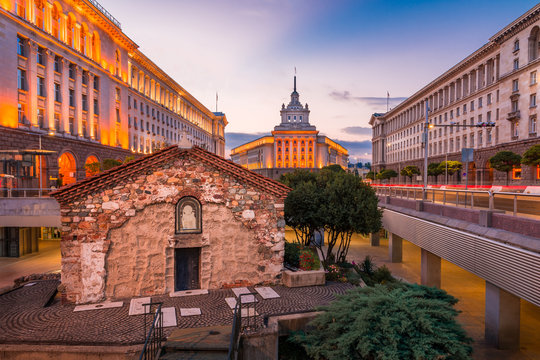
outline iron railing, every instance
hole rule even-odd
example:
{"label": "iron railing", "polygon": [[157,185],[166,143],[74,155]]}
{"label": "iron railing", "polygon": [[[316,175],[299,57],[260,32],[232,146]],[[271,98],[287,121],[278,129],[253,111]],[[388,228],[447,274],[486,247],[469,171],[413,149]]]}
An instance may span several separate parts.
{"label": "iron railing", "polygon": [[438,202],[444,205],[454,205],[458,207],[483,208],[491,210],[499,210],[507,212],[511,212],[514,216],[523,215],[529,215],[538,216],[540,213],[540,195],[536,194],[517,193],[509,192],[495,192],[483,190],[440,189],[432,188],[425,189],[421,187],[374,186],[378,195],[417,200],[425,199],[434,203]]}
{"label": "iron railing", "polygon": [[119,21],[115,18],[100,4],[95,0],[86,0],[90,3],[104,15],[119,28],[121,28],[121,25]]}
{"label": "iron railing", "polygon": [[9,198],[14,197],[48,197],[50,192],[56,189],[42,188],[0,188],[0,198],[5,197]]}
{"label": "iron railing", "polygon": [[[143,304],[145,310],[144,315],[144,335],[146,336],[144,346],[140,355],[139,360],[150,360],[157,359],[162,346],[163,338],[163,313],[161,312],[162,304],[161,302],[155,303],[149,302],[151,303]],[[152,307],[157,305],[157,307],[148,332],[147,331],[147,314],[152,314]]]}
{"label": "iron railing", "polygon": [[[238,357],[238,353],[240,345],[240,339],[242,334],[249,332],[256,331],[259,325],[258,320],[258,315],[256,311],[257,298],[255,293],[246,293],[239,295],[234,309],[232,329],[228,354],[228,360],[236,360]],[[247,300],[243,300],[243,297],[249,297]]]}

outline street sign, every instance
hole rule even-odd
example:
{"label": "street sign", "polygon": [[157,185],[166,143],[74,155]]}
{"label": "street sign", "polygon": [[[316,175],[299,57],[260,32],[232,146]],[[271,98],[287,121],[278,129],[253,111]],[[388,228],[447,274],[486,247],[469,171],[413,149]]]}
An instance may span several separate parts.
{"label": "street sign", "polygon": [[463,148],[462,151],[462,162],[466,163],[475,161],[474,160],[474,149],[472,148]]}

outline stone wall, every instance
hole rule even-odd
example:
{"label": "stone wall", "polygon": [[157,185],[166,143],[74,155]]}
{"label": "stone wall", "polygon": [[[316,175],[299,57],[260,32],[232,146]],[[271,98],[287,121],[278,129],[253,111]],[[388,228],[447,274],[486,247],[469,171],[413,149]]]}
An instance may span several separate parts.
{"label": "stone wall", "polygon": [[[242,183],[238,179],[201,162],[191,159],[186,154],[184,158],[175,158],[155,171],[136,174],[128,181],[94,192],[62,206],[62,282],[65,287],[68,301],[79,303],[93,302],[109,299],[162,294],[174,291],[174,248],[201,247],[200,270],[200,288],[214,288],[227,287],[238,283],[245,284],[276,283],[280,282],[284,251],[284,236],[283,201],[256,187]],[[203,218],[202,234],[175,234],[175,205],[183,196],[193,196],[201,202]]]}

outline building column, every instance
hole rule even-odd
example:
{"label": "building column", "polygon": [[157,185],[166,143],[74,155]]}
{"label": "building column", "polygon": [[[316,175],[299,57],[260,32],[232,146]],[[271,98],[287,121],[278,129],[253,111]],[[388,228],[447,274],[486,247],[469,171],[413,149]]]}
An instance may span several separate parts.
{"label": "building column", "polygon": [[485,336],[486,342],[500,349],[518,349],[520,338],[520,298],[486,281],[485,318]]}
{"label": "building column", "polygon": [[78,136],[79,138],[83,138],[82,113],[82,69],[79,65],[75,65],[75,80],[74,84],[75,88],[74,87],[75,101],[75,136]]}
{"label": "building column", "polygon": [[27,97],[26,101],[27,111],[28,118],[32,128],[39,128],[37,117],[37,60],[36,60],[38,48],[38,44],[32,40],[28,40],[28,58],[26,70],[27,78]]}
{"label": "building column", "polygon": [[441,284],[441,258],[438,256],[422,248],[421,251],[421,284],[427,286],[440,288]]}
{"label": "building column", "polygon": [[397,263],[402,262],[402,238],[395,234],[390,232],[388,237],[389,243],[389,258],[392,263]]}
{"label": "building column", "polygon": [[94,73],[88,72],[88,80],[87,89],[87,107],[88,105],[87,116],[86,133],[90,139],[95,139],[94,128],[93,123],[94,125],[94,89],[93,91]]}
{"label": "building column", "polygon": [[380,233],[378,232],[374,233],[371,233],[370,236],[370,240],[371,246],[379,246],[380,244]]}
{"label": "building column", "polygon": [[69,96],[70,83],[69,76],[69,69],[70,63],[68,59],[62,58],[61,79],[61,99],[62,103],[61,108],[61,129],[57,129],[69,134],[69,119],[70,115]]}
{"label": "building column", "polygon": [[47,62],[45,79],[46,83],[46,103],[45,126],[49,129],[53,129],[58,132],[58,129],[55,129],[54,118],[54,107],[55,103],[54,101],[55,97],[54,84],[54,59],[55,55],[52,51],[48,50],[46,52],[46,62]]}

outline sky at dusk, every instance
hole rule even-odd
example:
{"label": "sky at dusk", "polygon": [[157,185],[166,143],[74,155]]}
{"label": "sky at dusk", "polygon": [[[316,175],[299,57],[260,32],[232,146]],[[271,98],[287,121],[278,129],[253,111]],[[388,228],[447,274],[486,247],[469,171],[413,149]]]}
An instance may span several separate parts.
{"label": "sky at dusk", "polygon": [[349,149],[351,162],[371,160],[371,150],[369,120],[373,112],[386,112],[386,94],[390,94],[390,107],[395,106],[487,42],[490,37],[535,5],[537,1],[523,0],[455,0],[451,1],[423,0],[415,1],[349,0],[161,0],[152,2],[139,0],[98,0],[121,23],[123,31],[140,46],[140,50],[211,110],[216,111],[216,91],[219,95],[218,110],[226,113],[229,123],[226,129],[226,155],[234,147],[268,133],[279,123],[281,103],[289,103],[295,66],[301,103],[309,103],[311,123],[322,133],[334,139]]}

